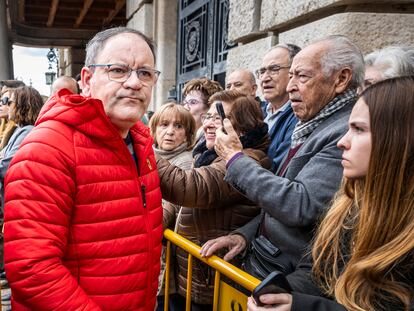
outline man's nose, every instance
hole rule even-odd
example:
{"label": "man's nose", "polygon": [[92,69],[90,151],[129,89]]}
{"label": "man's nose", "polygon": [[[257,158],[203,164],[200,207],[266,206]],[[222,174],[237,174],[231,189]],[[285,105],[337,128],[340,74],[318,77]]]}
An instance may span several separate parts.
{"label": "man's nose", "polygon": [[143,84],[141,80],[139,79],[137,71],[135,71],[133,70],[130,75],[128,79],[123,83],[133,89],[138,89],[142,88]]}
{"label": "man's nose", "polygon": [[290,79],[287,85],[286,89],[287,93],[288,91],[289,93],[294,91],[297,90],[297,86],[294,80],[292,79],[294,78],[290,78]]}
{"label": "man's nose", "polygon": [[272,79],[270,75],[268,74],[268,70],[267,70],[261,75],[260,80],[261,82],[265,82],[270,80]]}

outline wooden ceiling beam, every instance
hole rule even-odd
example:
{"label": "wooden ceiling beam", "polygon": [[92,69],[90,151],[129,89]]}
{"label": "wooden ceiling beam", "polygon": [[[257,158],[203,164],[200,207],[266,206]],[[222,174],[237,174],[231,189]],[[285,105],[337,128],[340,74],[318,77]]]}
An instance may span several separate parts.
{"label": "wooden ceiling beam", "polygon": [[114,18],[124,6],[126,3],[126,1],[124,0],[116,0],[115,8],[109,12],[107,17],[103,20],[102,25],[105,26],[111,23],[111,22]]}
{"label": "wooden ceiling beam", "polygon": [[73,26],[75,28],[79,28],[83,20],[88,12],[90,8],[93,3],[94,0],[85,0],[84,3],[83,7]]}
{"label": "wooden ceiling beam", "polygon": [[48,26],[46,27],[52,27],[53,25],[56,14],[59,4],[59,0],[52,0],[51,7],[50,7],[48,20],[46,25]]}
{"label": "wooden ceiling beam", "polygon": [[18,18],[20,22],[25,22],[25,0],[19,0],[18,3]]}

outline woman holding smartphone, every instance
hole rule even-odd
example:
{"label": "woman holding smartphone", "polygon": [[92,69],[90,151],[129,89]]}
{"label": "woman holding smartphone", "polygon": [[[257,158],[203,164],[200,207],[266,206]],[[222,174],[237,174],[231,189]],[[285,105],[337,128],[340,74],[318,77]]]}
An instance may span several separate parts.
{"label": "woman holding smartphone", "polygon": [[[224,181],[224,177],[226,169],[224,160],[218,157],[214,149],[216,130],[222,126],[222,120],[216,107],[221,101],[225,113],[240,137],[246,152],[264,167],[269,168],[270,162],[266,155],[269,142],[266,126],[259,106],[253,97],[243,95],[235,91],[224,91],[215,94],[209,99],[210,106],[208,112],[201,115],[205,139],[194,148],[193,153],[194,162],[192,170],[183,170],[163,159],[157,157],[157,163],[163,198],[175,204],[183,206],[177,225],[177,233],[197,244],[201,245],[208,240],[224,235],[244,225],[260,213],[260,207],[249,201],[240,193]],[[193,265],[192,288],[192,310],[212,310],[214,282],[214,270],[196,260]],[[187,253],[177,248],[178,291],[181,296],[182,305],[177,298],[173,306],[180,310],[184,310],[187,274]],[[175,214],[177,220],[178,210],[174,213],[168,212],[169,215]]]}
{"label": "woman holding smartphone", "polygon": [[260,301],[268,306],[260,307],[249,297],[248,307],[249,311],[268,310],[278,311],[297,310],[409,310],[413,308],[414,288],[414,117],[414,77],[404,77],[386,80],[373,85],[363,91],[350,116],[348,133],[338,142],[338,147],[343,149],[343,157],[344,177],[342,186],[335,199],[332,206],[319,226],[310,257],[309,263],[304,262],[287,278],[293,290],[292,294],[269,294],[260,296]]}

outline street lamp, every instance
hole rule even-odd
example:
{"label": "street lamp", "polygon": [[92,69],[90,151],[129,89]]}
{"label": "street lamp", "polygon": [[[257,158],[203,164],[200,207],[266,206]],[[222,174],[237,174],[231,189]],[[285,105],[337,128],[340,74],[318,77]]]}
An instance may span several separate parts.
{"label": "street lamp", "polygon": [[[45,71],[46,85],[51,85],[55,79],[55,78],[58,73],[58,59],[56,54],[54,48],[50,48],[49,53],[48,51],[47,56],[49,63],[48,71],[46,73]],[[54,70],[53,72],[52,63],[56,63],[56,73]]]}
{"label": "street lamp", "polygon": [[52,67],[50,63],[49,65],[48,72],[45,72],[46,84],[47,85],[52,85],[53,81],[54,82],[56,74],[52,69]]}

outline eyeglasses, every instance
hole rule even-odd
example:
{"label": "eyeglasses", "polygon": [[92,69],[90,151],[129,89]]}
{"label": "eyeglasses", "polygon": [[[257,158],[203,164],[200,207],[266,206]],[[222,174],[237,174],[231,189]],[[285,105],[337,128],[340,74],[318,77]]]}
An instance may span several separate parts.
{"label": "eyeglasses", "polygon": [[204,123],[210,120],[211,120],[216,124],[220,124],[221,126],[221,117],[217,114],[203,113],[205,114],[201,114],[201,121]]}
{"label": "eyeglasses", "polygon": [[278,75],[280,70],[290,68],[290,66],[271,65],[269,66],[260,68],[256,70],[256,75],[258,79],[261,79],[266,72],[268,72],[269,76],[273,77]]}
{"label": "eyeglasses", "polygon": [[107,71],[108,79],[112,81],[122,83],[128,80],[131,75],[132,71],[135,71],[139,80],[143,83],[150,86],[155,84],[161,72],[155,69],[142,67],[143,68],[133,69],[128,66],[120,64],[92,64],[87,67],[106,67]]}
{"label": "eyeglasses", "polygon": [[183,100],[182,104],[185,105],[191,106],[196,105],[202,103],[202,102],[196,99],[190,99],[188,100]]}
{"label": "eyeglasses", "polygon": [[10,105],[15,101],[10,100],[9,97],[5,96],[6,97],[1,98],[0,103],[0,105]]}

